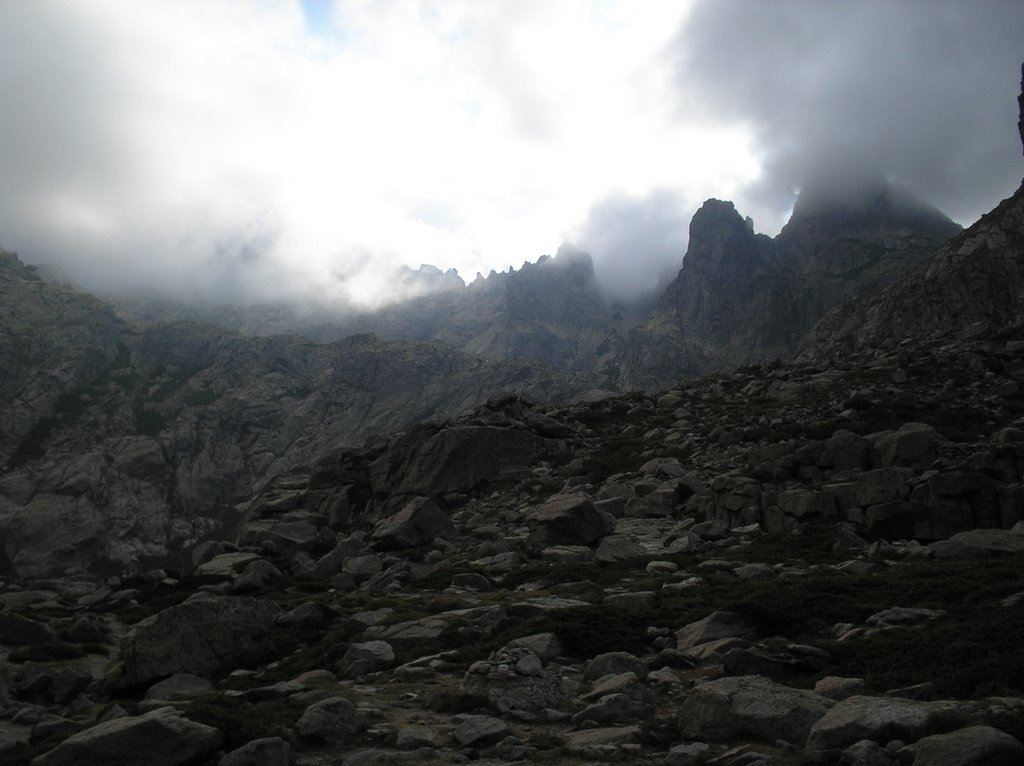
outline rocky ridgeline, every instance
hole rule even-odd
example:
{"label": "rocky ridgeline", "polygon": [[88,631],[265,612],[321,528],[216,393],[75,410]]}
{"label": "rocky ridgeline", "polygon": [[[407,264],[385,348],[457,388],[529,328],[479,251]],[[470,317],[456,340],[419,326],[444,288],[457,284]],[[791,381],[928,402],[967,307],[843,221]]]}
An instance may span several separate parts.
{"label": "rocky ridgeline", "polygon": [[1018,574],[1024,558],[1024,327],[975,327],[961,334],[855,351],[828,366],[810,362],[740,370],[678,385],[657,395],[639,393],[559,407],[511,398],[493,401],[473,413],[325,454],[308,469],[281,474],[242,507],[236,536],[195,545],[185,566],[124,577],[5,578],[0,587],[0,757],[9,763],[296,764],[491,763],[812,764],[1016,764],[1024,757],[1024,590]]}
{"label": "rocky ridgeline", "polygon": [[139,326],[119,321],[106,304],[60,284],[44,281],[9,253],[0,259],[0,389],[0,572],[36,575],[82,570],[118,572],[130,563],[176,564],[192,545],[211,536],[231,535],[239,517],[235,504],[249,500],[262,481],[311,461],[330,448],[357,444],[373,433],[385,433],[430,417],[451,417],[493,398],[516,392],[538,400],[561,401],[593,388],[590,379],[550,369],[534,361],[489,362],[457,352],[439,343],[386,342],[372,336],[354,336],[328,345],[293,336],[250,338],[194,321]]}

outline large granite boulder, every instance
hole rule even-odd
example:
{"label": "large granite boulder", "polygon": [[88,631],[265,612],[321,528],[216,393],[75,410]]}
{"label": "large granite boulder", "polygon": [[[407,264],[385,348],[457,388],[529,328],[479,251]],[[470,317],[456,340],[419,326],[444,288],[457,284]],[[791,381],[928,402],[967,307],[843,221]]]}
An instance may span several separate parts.
{"label": "large granite boulder", "polygon": [[913,743],[923,737],[951,730],[966,722],[956,703],[947,701],[921,701],[891,697],[853,696],[839,702],[813,725],[807,740],[807,750],[841,750],[861,740],[870,740],[883,744],[895,739]]}
{"label": "large granite boulder", "polygon": [[141,684],[178,673],[188,673],[205,676],[233,668],[253,658],[259,652],[261,641],[268,637],[282,609],[277,604],[252,598],[213,596],[205,595],[192,598],[183,603],[164,610],[140,622],[123,638],[121,650],[125,681],[130,685]]}
{"label": "large granite boulder", "polygon": [[526,470],[547,448],[544,439],[527,430],[486,426],[454,426],[435,431],[426,427],[413,430],[397,439],[382,456],[370,466],[370,479],[376,492],[391,495],[417,495],[437,498],[447,493],[469,491],[486,481],[495,479],[506,473]]}
{"label": "large granite boulder", "polygon": [[614,519],[608,514],[597,509],[587,496],[581,493],[554,495],[541,506],[528,512],[524,518],[531,529],[529,540],[532,545],[539,548],[556,545],[589,545],[614,532]]}
{"label": "large granite boulder", "polygon": [[99,724],[71,736],[55,748],[33,760],[33,766],[80,766],[84,764],[145,764],[149,766],[185,766],[201,763],[217,749],[222,739],[221,733],[216,729],[184,718],[173,708],[163,707],[140,716],[119,718]]}
{"label": "large granite boulder", "polygon": [[1014,766],[1024,763],[1024,745],[1016,738],[998,729],[988,726],[981,725],[969,727],[945,734],[931,735],[904,749],[912,754],[914,766]]}
{"label": "large granite boulder", "polygon": [[738,676],[718,679],[696,686],[684,701],[680,716],[681,730],[685,737],[707,741],[728,742],[745,737],[771,742],[783,739],[794,744],[802,744],[816,722],[824,716],[832,702],[826,698],[810,691],[791,688],[758,676]]}
{"label": "large granite boulder", "polygon": [[454,539],[458,533],[451,519],[433,502],[427,498],[417,498],[410,501],[398,512],[378,522],[372,533],[373,545],[377,550],[398,550],[418,547],[431,544],[435,539]]}

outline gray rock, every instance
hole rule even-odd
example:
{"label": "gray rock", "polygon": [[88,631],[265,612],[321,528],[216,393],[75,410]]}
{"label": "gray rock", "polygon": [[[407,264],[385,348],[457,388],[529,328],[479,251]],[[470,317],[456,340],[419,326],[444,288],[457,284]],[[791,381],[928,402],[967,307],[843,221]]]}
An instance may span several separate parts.
{"label": "gray rock", "polygon": [[948,540],[935,542],[928,546],[934,553],[937,558],[967,558],[1018,553],[1024,552],[1024,535],[1009,530],[995,529],[974,529],[952,535]]}
{"label": "gray rock", "polygon": [[470,672],[463,678],[462,689],[466,694],[486,698],[489,705],[503,713],[515,711],[538,712],[547,708],[559,709],[565,706],[567,699],[566,692],[560,678],[547,673],[536,674],[535,668],[524,668],[527,672],[516,672],[519,661],[515,660],[511,664],[497,663],[491,665],[492,672],[486,674]]}
{"label": "gray rock", "polygon": [[750,737],[770,742],[780,739],[796,744],[802,744],[816,722],[825,715],[831,702],[824,697],[809,691],[794,689],[757,676],[742,676],[718,679],[698,685],[684,700],[680,715],[681,730],[685,737],[728,743],[740,737]]}
{"label": "gray rock", "polygon": [[637,678],[642,679],[646,677],[647,671],[646,665],[634,655],[627,652],[616,651],[602,654],[593,658],[584,669],[583,678],[585,682],[592,682],[609,675],[631,672],[635,674]]}
{"label": "gray rock", "polygon": [[826,676],[815,684],[814,691],[821,695],[837,701],[856,695],[863,695],[865,688],[865,683],[863,679],[832,676]]}
{"label": "gray rock", "polygon": [[423,747],[435,747],[437,744],[437,734],[435,730],[428,726],[419,725],[403,726],[398,732],[396,739],[396,747],[401,750],[412,750]]}
{"label": "gray rock", "polygon": [[98,643],[106,641],[110,638],[111,628],[105,619],[97,614],[88,612],[77,617],[74,621],[63,633],[66,640],[77,643]]}
{"label": "gray rock", "polygon": [[240,552],[236,551],[219,554],[211,558],[196,568],[194,575],[204,577],[220,577],[233,579],[237,577],[239,572],[251,563],[260,559],[257,554],[250,552]]}
{"label": "gray rock", "polygon": [[170,677],[151,686],[146,692],[145,699],[150,700],[163,700],[170,701],[174,700],[191,699],[201,695],[213,693],[214,689],[213,684],[205,678],[185,673],[181,673]]}
{"label": "gray rock", "polygon": [[825,441],[823,451],[818,464],[833,468],[836,472],[851,471],[863,471],[869,467],[871,446],[867,439],[850,431],[839,429],[831,437]]}
{"label": "gray rock", "polygon": [[629,671],[604,676],[596,680],[588,691],[580,696],[585,701],[593,701],[610,694],[623,694],[639,701],[645,700],[647,696],[647,689],[634,672]]}
{"label": "gray rock", "polygon": [[382,557],[377,554],[365,554],[367,555],[354,556],[346,559],[343,565],[343,571],[355,576],[357,583],[381,573],[384,569]]}
{"label": "gray rock", "polygon": [[952,732],[925,737],[903,750],[913,755],[913,766],[1015,766],[1024,763],[1024,744],[1014,737],[998,729],[988,726],[972,726]]}
{"label": "gray rock", "polygon": [[59,641],[57,633],[46,624],[22,615],[9,609],[5,609],[0,612],[0,643],[9,646],[55,643]]}
{"label": "gray rock", "polygon": [[253,740],[228,753],[218,762],[218,766],[291,766],[294,760],[290,743],[278,737],[269,737]]}
{"label": "gray rock", "polygon": [[375,640],[366,642],[350,644],[343,657],[338,663],[338,675],[342,678],[357,678],[366,674],[387,669],[393,666],[395,662],[395,654],[391,645],[384,640]]}
{"label": "gray rock", "polygon": [[583,753],[591,748],[609,746],[621,745],[635,742],[640,733],[640,727],[635,725],[626,726],[601,727],[566,733],[562,736],[566,749],[571,753]]}
{"label": "gray rock", "polygon": [[429,545],[439,538],[451,540],[457,536],[457,531],[453,523],[443,511],[428,498],[417,498],[409,502],[397,513],[378,522],[371,535],[374,547],[380,550],[399,550]]}
{"label": "gray rock", "polygon": [[331,616],[329,610],[320,602],[309,601],[301,604],[277,618],[277,624],[283,626],[318,627],[327,622]]}
{"label": "gray rock", "polygon": [[467,717],[453,730],[453,736],[460,746],[477,748],[491,745],[502,739],[510,733],[509,727],[500,719],[488,716],[477,715]]}
{"label": "gray rock", "polygon": [[537,456],[546,450],[545,440],[525,430],[484,426],[460,426],[438,430],[416,429],[396,439],[384,455],[371,465],[370,478],[374,490],[380,494],[405,496],[416,495],[436,498],[451,492],[465,492],[494,477],[517,467],[528,468]]}
{"label": "gray rock", "polygon": [[839,702],[813,725],[807,740],[806,750],[842,750],[861,740],[867,739],[883,744],[895,739],[912,742],[929,735],[954,728],[961,717],[955,702],[926,702],[895,698],[884,698],[865,696],[854,696]]}
{"label": "gray rock", "polygon": [[117,719],[98,724],[68,738],[54,749],[34,759],[33,766],[79,766],[83,764],[126,764],[143,762],[150,766],[183,766],[201,762],[219,747],[222,734],[212,727],[197,723],[181,716],[172,708],[160,708],[144,715]]}
{"label": "gray rock", "polygon": [[665,766],[699,766],[705,762],[711,751],[711,746],[703,742],[687,742],[675,746],[669,750],[664,760]]}
{"label": "gray rock", "polygon": [[582,493],[563,495],[556,495],[550,498],[541,506],[528,512],[524,518],[531,530],[529,540],[532,545],[539,548],[555,545],[589,545],[614,532],[614,518],[597,510],[593,503]]}
{"label": "gray rock", "polygon": [[306,708],[296,724],[296,728],[303,737],[336,745],[349,743],[364,727],[362,719],[354,704],[347,699],[340,697],[330,697],[314,703]]}
{"label": "gray rock", "polygon": [[601,697],[595,702],[586,706],[573,716],[573,723],[578,726],[587,721],[592,721],[599,725],[607,726],[631,722],[650,717],[654,711],[653,706],[622,693],[613,693]]}
{"label": "gray rock", "polygon": [[263,559],[258,559],[249,563],[235,582],[232,588],[233,592],[243,592],[260,590],[270,583],[281,580],[284,576],[279,569],[269,562]]}
{"label": "gray rock", "polygon": [[249,598],[208,596],[203,598],[193,598],[181,604],[164,610],[140,622],[123,638],[121,651],[125,680],[131,685],[142,684],[155,679],[181,672],[206,675],[230,669],[246,661],[270,633],[281,610],[275,603]]}
{"label": "gray rock", "polygon": [[629,536],[623,535],[610,535],[602,539],[594,555],[594,559],[600,562],[611,563],[636,559],[646,555],[645,549]]}
{"label": "gray rock", "polygon": [[888,749],[870,740],[862,740],[847,748],[844,752],[840,761],[840,766],[895,766],[898,762]]}
{"label": "gray rock", "polygon": [[555,633],[547,632],[514,639],[506,645],[511,648],[523,648],[534,654],[543,662],[549,661],[563,654],[564,650],[561,641]]}
{"label": "gray rock", "polygon": [[715,641],[726,638],[743,638],[748,639],[754,637],[755,633],[753,626],[744,616],[737,613],[724,611],[717,611],[703,619],[687,625],[677,631],[677,649],[685,650],[707,642]]}
{"label": "gray rock", "polygon": [[927,468],[937,458],[939,443],[947,441],[929,425],[921,423],[905,423],[899,430],[881,437],[874,445],[874,454],[877,464],[883,468],[898,466],[908,466],[920,469]]}
{"label": "gray rock", "polygon": [[453,575],[451,586],[455,588],[477,592],[490,592],[493,587],[492,583],[484,576],[478,573],[472,572]]}

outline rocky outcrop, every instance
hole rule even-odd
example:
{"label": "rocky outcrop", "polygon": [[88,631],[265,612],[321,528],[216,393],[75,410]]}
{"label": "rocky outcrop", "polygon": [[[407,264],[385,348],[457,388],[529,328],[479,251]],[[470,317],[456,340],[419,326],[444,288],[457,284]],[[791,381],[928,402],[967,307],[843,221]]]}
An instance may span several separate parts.
{"label": "rocky outcrop", "polygon": [[[393,431],[429,417],[449,416],[509,394],[523,394],[539,400],[559,400],[579,393],[590,385],[529,361],[487,362],[461,354],[439,343],[413,344],[357,335],[326,346],[295,337],[247,338],[212,326],[186,322],[138,327],[119,322],[104,304],[64,286],[40,281],[11,254],[4,254],[0,271],[0,301],[7,341],[0,341],[0,364],[11,373],[4,376],[5,396],[0,402],[0,530],[0,567],[24,573],[93,569],[110,573],[145,565],[182,565],[183,551],[205,538],[234,536],[242,509],[235,509],[269,478],[313,461],[332,447],[360,442],[371,433]],[[434,472],[448,470],[471,445],[447,443],[421,459],[435,459]],[[476,472],[500,467],[484,462]]]}
{"label": "rocky outcrop", "polygon": [[85,763],[129,763],[143,761],[154,766],[189,766],[200,763],[215,751],[222,739],[221,733],[215,728],[198,723],[181,716],[172,708],[164,707],[137,717],[125,717],[98,724],[66,739],[54,749],[33,760],[33,766],[74,766]]}
{"label": "rocky outcrop", "polygon": [[795,744],[802,744],[814,726],[826,713],[830,704],[827,699],[810,691],[793,689],[756,676],[740,676],[711,681],[697,686],[684,702],[680,716],[681,729],[687,738],[726,742],[745,737],[774,741],[780,737]]}
{"label": "rocky outcrop", "polygon": [[160,612],[134,626],[122,641],[121,654],[126,684],[137,685],[182,672],[205,676],[231,669],[247,660],[258,658],[261,651],[261,643],[267,639],[281,610],[277,604],[250,598],[208,596],[195,598]]}
{"label": "rocky outcrop", "polygon": [[625,356],[625,377],[630,385],[650,388],[668,385],[680,378],[793,356],[814,324],[833,307],[874,291],[905,272],[961,228],[938,211],[881,182],[840,198],[808,187],[802,194],[788,223],[774,240],[754,233],[751,220],[744,221],[731,203],[708,199],[691,221],[690,239],[682,270],[660,299],[652,318],[632,332]]}
{"label": "rocky outcrop", "polygon": [[1024,253],[1024,194],[1023,188],[942,247],[932,256],[867,300],[843,306],[827,316],[809,337],[807,355],[816,359],[850,349],[876,345],[911,335],[963,332],[980,323],[995,326],[1019,324],[1024,318],[1024,284],[1019,263]]}
{"label": "rocky outcrop", "polygon": [[614,382],[617,355],[629,330],[650,308],[644,299],[634,304],[608,302],[596,281],[591,256],[564,244],[554,257],[543,255],[534,263],[524,263],[520,269],[480,276],[467,285],[452,269],[445,273],[430,265],[400,270],[395,279],[395,292],[409,298],[368,313],[339,314],[327,308],[303,307],[301,311],[288,305],[237,307],[115,296],[110,299],[122,317],[134,321],[202,320],[253,336],[300,335],[325,344],[353,335],[371,333],[385,339],[411,341],[438,341],[458,351],[489,360],[534,359],[562,369],[597,372],[605,381]]}

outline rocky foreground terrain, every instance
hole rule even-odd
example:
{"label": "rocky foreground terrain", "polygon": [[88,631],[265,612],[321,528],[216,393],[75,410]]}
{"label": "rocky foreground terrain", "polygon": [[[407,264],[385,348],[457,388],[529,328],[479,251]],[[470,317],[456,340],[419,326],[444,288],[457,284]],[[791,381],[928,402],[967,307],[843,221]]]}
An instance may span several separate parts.
{"label": "rocky foreground terrain", "polygon": [[569,406],[533,405],[516,397],[490,403],[467,417],[432,423],[321,457],[310,469],[280,475],[246,506],[240,537],[196,545],[186,566],[121,577],[5,578],[0,586],[2,659],[0,758],[9,763],[298,764],[484,763],[845,764],[1016,764],[1024,755],[1024,347],[1024,327],[977,325],[960,332],[896,341],[826,364],[806,362],[743,370],[686,383],[656,395],[634,394]]}
{"label": "rocky foreground terrain", "polygon": [[[552,764],[999,766],[1024,763],[1024,330],[1020,284],[1024,269],[1024,187],[982,220],[897,276],[883,254],[865,265],[886,287],[826,316],[794,361],[743,367],[662,389],[580,401],[586,378],[563,378],[529,364],[484,363],[437,345],[392,344],[364,336],[322,347],[296,338],[251,339],[186,323],[128,325],[94,299],[40,280],[10,255],[1,257],[0,513],[0,762],[38,766],[141,763],[150,766],[360,766],[409,763]],[[723,203],[709,203],[708,214],[739,220]],[[231,504],[226,518],[195,513]],[[708,316],[698,312],[676,317],[699,326]],[[730,252],[711,248],[726,274]]]}

